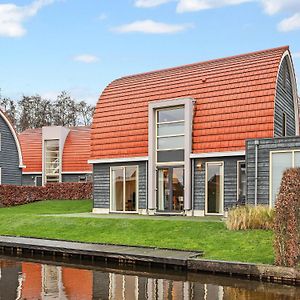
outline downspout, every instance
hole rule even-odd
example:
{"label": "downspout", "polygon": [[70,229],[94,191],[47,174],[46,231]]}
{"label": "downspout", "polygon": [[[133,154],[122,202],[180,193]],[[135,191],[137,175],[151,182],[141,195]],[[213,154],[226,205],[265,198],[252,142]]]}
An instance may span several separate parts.
{"label": "downspout", "polygon": [[258,187],[258,149],[259,141],[257,140],[255,140],[255,190],[254,201],[254,205],[257,206]]}
{"label": "downspout", "polygon": [[192,204],[191,202],[192,216],[194,216],[194,162],[195,164],[194,159],[192,159],[192,170],[191,175],[192,179],[191,186],[191,193],[192,193],[191,198]]}
{"label": "downspout", "polygon": [[146,214],[148,215],[149,210],[148,209],[148,201],[149,203],[148,198],[148,162],[146,159],[146,171],[145,175],[146,185],[146,189],[145,193],[146,197]]}

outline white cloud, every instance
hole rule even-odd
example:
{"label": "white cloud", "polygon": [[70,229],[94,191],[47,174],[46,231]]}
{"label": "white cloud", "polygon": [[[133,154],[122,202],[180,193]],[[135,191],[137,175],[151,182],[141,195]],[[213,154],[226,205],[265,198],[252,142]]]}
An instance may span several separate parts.
{"label": "white cloud", "polygon": [[232,5],[237,5],[248,2],[252,2],[254,0],[179,0],[179,2],[177,6],[177,12],[182,13],[187,12],[198,11],[208,9],[212,9],[225,6]]}
{"label": "white cloud", "polygon": [[156,22],[152,20],[145,20],[141,21],[137,21],[114,28],[112,30],[121,33],[125,33],[136,32],[150,34],[171,34],[181,32],[187,29],[192,27],[192,25],[190,24],[170,24],[158,22]]}
{"label": "white cloud", "polygon": [[293,57],[298,58],[300,58],[300,52],[297,52],[293,54]]}
{"label": "white cloud", "polygon": [[166,3],[174,1],[175,0],[136,0],[135,2],[135,6],[138,7],[146,8],[159,6]]}
{"label": "white cloud", "polygon": [[47,5],[50,5],[57,0],[37,0],[26,6],[18,6],[12,3],[0,4],[0,36],[11,37],[20,37],[26,35],[26,30],[23,23],[30,18],[36,15],[40,9]]}
{"label": "white cloud", "polygon": [[288,18],[282,20],[278,25],[278,30],[282,32],[285,32],[300,29],[300,12],[299,12]]}
{"label": "white cloud", "polygon": [[262,4],[264,8],[265,12],[271,15],[284,11],[295,12],[295,10],[298,11],[300,10],[300,1],[298,0],[261,0]]}
{"label": "white cloud", "polygon": [[86,63],[88,64],[97,62],[99,59],[98,57],[93,55],[87,54],[80,54],[82,55],[78,55],[73,58],[73,60],[80,62]]}

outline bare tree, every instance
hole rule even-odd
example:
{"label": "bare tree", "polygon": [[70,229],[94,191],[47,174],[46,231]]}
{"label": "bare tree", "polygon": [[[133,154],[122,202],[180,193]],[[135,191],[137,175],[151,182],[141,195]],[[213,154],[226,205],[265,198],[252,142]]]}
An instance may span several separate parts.
{"label": "bare tree", "polygon": [[73,99],[70,96],[66,91],[62,91],[57,97],[55,101],[52,101],[48,99],[43,99],[40,95],[28,96],[24,96],[18,102],[14,101],[9,98],[2,98],[0,89],[0,105],[6,113],[9,116],[19,132],[29,129],[38,128],[45,126],[49,126],[53,125],[58,126],[72,126],[83,125],[87,126],[91,125],[94,110],[94,106],[90,105],[83,101],[77,102]]}
{"label": "bare tree", "polygon": [[88,104],[84,101],[80,101],[77,105],[77,109],[79,122],[81,124],[87,126],[91,125],[94,112],[95,108],[94,106]]}

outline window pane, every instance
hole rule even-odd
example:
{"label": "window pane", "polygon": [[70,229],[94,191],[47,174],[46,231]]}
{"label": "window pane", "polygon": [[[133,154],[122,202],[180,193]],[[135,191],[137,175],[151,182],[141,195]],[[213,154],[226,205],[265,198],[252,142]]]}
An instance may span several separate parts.
{"label": "window pane", "polygon": [[180,108],[176,108],[163,110],[159,110],[158,113],[158,122],[169,122],[181,120],[184,120],[184,108],[182,107]]}
{"label": "window pane", "polygon": [[180,122],[178,123],[174,123],[164,124],[158,125],[158,131],[157,135],[160,136],[171,135],[184,134],[184,122]]}
{"label": "window pane", "polygon": [[173,189],[173,210],[181,211],[184,207],[184,168],[182,167],[174,168],[173,169],[173,176],[172,181]]}
{"label": "window pane", "polygon": [[294,154],[294,158],[295,160],[294,165],[297,169],[298,168],[300,167],[300,152],[299,151],[295,151]]}
{"label": "window pane", "polygon": [[135,211],[136,209],[136,199],[137,197],[136,192],[137,172],[137,168],[135,167],[126,167],[125,170],[126,175],[125,190],[125,210],[128,211]]}
{"label": "window pane", "polygon": [[176,137],[170,137],[158,138],[158,148],[159,150],[170,149],[184,148],[184,136],[180,136]]}
{"label": "window pane", "polygon": [[169,161],[176,162],[183,162],[184,160],[184,150],[169,150],[165,151],[158,151],[157,154],[157,162],[171,162]]}
{"label": "window pane", "polygon": [[272,195],[271,202],[272,206],[274,206],[277,194],[278,194],[280,187],[282,176],[284,171],[288,168],[292,167],[292,152],[286,152],[284,153],[273,153],[272,156]]}
{"label": "window pane", "polygon": [[239,162],[238,165],[238,201],[241,203],[245,203],[246,193],[246,167],[245,163],[241,162]]}
{"label": "window pane", "polygon": [[210,213],[221,213],[222,207],[222,181],[221,183],[222,178],[220,177],[222,177],[221,173],[222,167],[221,165],[208,164],[207,168],[207,212]]}
{"label": "window pane", "polygon": [[124,182],[123,168],[118,168],[120,169],[113,169],[112,172],[112,209],[115,211],[123,211],[123,180]]}

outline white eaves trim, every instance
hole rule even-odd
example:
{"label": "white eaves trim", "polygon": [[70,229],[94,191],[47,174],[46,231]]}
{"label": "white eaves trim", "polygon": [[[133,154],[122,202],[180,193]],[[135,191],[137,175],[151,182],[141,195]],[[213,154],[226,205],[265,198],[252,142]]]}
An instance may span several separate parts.
{"label": "white eaves trim", "polygon": [[144,161],[148,161],[148,156],[144,156],[146,157],[135,157],[121,158],[103,159],[96,159],[88,160],[88,163],[91,164],[111,163],[115,163],[130,162]]}
{"label": "white eaves trim", "polygon": [[42,172],[22,172],[22,175],[42,175]]}
{"label": "white eaves trim", "polygon": [[222,157],[243,156],[245,155],[245,151],[244,150],[242,151],[236,151],[218,152],[200,153],[191,154],[190,157],[191,158],[207,158]]}

